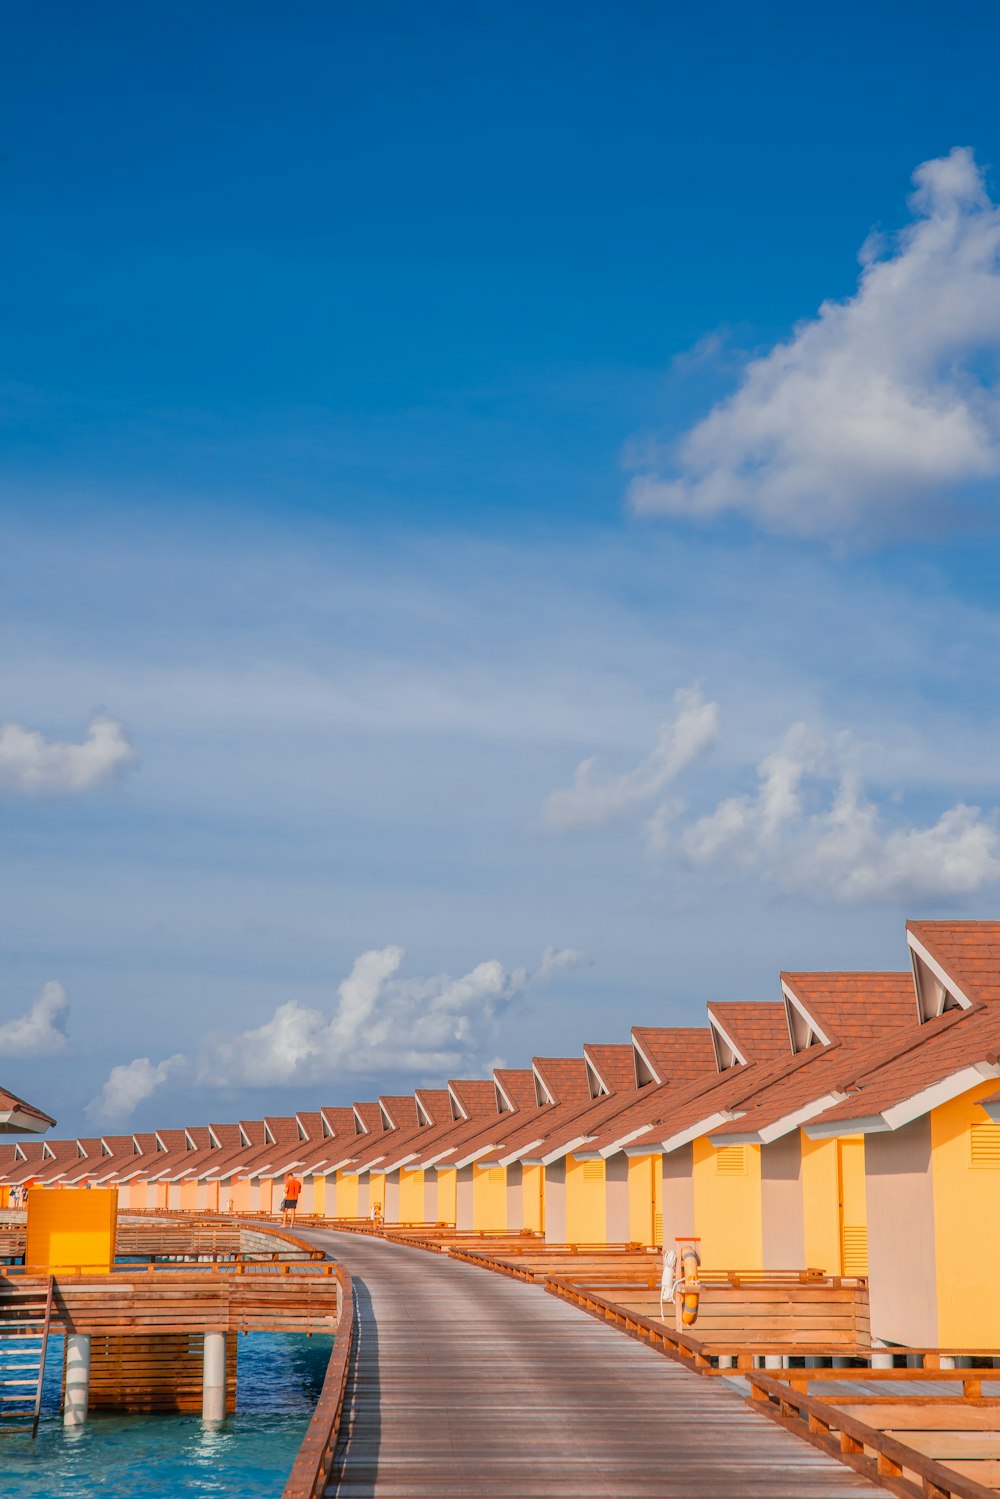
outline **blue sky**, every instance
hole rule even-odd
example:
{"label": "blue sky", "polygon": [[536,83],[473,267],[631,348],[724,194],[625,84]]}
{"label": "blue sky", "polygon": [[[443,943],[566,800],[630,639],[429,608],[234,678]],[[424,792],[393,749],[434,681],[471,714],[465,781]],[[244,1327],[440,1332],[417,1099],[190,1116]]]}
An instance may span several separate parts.
{"label": "blue sky", "polygon": [[998,134],[992,63],[1000,22],[988,4],[949,6],[627,5],[295,7],[57,7],[3,18],[0,101],[0,743],[0,1080],[51,1107],[67,1130],[192,1122],[337,1102],[625,1035],[630,1023],[695,1023],[707,998],[772,997],[780,967],[900,965],[903,916],[990,913],[1000,874],[996,608]]}

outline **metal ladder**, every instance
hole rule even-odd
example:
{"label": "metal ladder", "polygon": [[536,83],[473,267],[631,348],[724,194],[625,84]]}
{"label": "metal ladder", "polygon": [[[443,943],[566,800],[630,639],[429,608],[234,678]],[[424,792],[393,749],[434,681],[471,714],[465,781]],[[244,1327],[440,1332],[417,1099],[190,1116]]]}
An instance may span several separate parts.
{"label": "metal ladder", "polygon": [[0,1283],[0,1437],[19,1435],[36,1436],[39,1421],[44,1373],[51,1318],[54,1282],[50,1275],[45,1286],[21,1287],[10,1281]]}

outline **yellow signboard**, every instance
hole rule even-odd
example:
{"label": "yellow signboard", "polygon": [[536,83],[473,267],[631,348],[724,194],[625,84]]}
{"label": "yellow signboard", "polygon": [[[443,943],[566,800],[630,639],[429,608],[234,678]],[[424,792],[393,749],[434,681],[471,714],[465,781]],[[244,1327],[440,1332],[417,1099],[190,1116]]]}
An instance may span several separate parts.
{"label": "yellow signboard", "polygon": [[117,1190],[64,1188],[43,1190],[29,1189],[27,1203],[27,1237],[25,1259],[26,1268],[66,1274],[79,1273],[109,1272],[115,1257],[117,1210]]}

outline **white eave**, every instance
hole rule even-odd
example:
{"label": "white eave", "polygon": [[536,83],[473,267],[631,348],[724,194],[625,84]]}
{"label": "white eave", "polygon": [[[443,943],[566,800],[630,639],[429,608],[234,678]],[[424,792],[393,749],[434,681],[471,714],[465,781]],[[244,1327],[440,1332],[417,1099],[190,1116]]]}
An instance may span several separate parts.
{"label": "white eave", "polygon": [[34,1115],[23,1111],[16,1106],[6,1110],[0,1110],[0,1129],[9,1132],[22,1132],[38,1134],[46,1132],[51,1126],[47,1122],[43,1122]]}
{"label": "white eave", "polygon": [[[651,1133],[653,1125],[646,1124],[616,1139],[611,1145],[599,1148],[598,1157],[607,1158],[624,1150],[628,1153],[627,1147],[644,1135]],[[651,1145],[647,1153],[658,1153],[659,1145]]]}
{"label": "white eave", "polygon": [[946,991],[954,997],[963,1009],[971,1009],[973,1002],[960,988],[955,981],[929,953],[909,929],[907,935],[908,944],[911,949],[942,985]]}
{"label": "white eave", "polygon": [[498,1165],[505,1167],[523,1160],[530,1152],[536,1149],[544,1143],[544,1137],[540,1137],[500,1158]]}
{"label": "white eave", "polygon": [[451,1164],[457,1169],[474,1163],[484,1156],[493,1152],[500,1148],[499,1142],[491,1142],[459,1158]]}
{"label": "white eave", "polygon": [[556,1162],[575,1152],[578,1147],[594,1141],[595,1136],[582,1136],[573,1139],[541,1157],[541,1164],[547,1166]]}
{"label": "white eave", "polygon": [[824,1124],[821,1120],[805,1125],[804,1130],[809,1139],[829,1139],[861,1134],[888,1132],[890,1128],[881,1114],[859,1115],[852,1118]]}
{"label": "white eave", "polygon": [[738,1116],[734,1111],[723,1110],[706,1117],[682,1131],[662,1140],[662,1148],[665,1153],[672,1153],[702,1136],[709,1135],[722,1124],[730,1122]]}
{"label": "white eave", "polygon": [[751,1130],[741,1133],[727,1131],[725,1135],[710,1137],[710,1142],[716,1147],[727,1144],[768,1144],[782,1138],[818,1115],[846,1100],[848,1094],[834,1090],[779,1119],[775,1120],[755,1131]]}

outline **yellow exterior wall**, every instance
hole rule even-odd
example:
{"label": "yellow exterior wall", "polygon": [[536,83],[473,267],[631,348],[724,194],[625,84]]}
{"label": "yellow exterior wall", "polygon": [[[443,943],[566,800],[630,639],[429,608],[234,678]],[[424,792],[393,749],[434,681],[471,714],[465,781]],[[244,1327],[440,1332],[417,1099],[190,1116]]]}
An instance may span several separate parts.
{"label": "yellow exterior wall", "polygon": [[182,1182],[180,1195],[181,1199],[180,1204],[182,1210],[190,1212],[196,1212],[198,1207],[198,1194],[199,1184],[194,1180]]}
{"label": "yellow exterior wall", "polygon": [[566,1223],[566,1242],[572,1244],[606,1244],[606,1172],[604,1160],[579,1162],[571,1155],[566,1158],[565,1201]]}
{"label": "yellow exterior wall", "polygon": [[94,1189],[88,1190],[52,1189],[39,1193],[35,1188],[28,1192],[25,1267],[53,1270],[109,1271],[115,1255],[117,1213],[117,1194],[116,1190]]}
{"label": "yellow exterior wall", "polygon": [[804,1245],[805,1266],[830,1275],[841,1274],[841,1249],[838,1141],[834,1139],[813,1140],[801,1134],[801,1178],[803,1197]]}
{"label": "yellow exterior wall", "polygon": [[477,1231],[496,1232],[505,1232],[507,1227],[506,1170],[502,1167],[488,1167],[484,1168],[474,1165],[472,1182],[473,1194],[473,1229]]}
{"label": "yellow exterior wall", "polygon": [[313,1200],[313,1212],[319,1216],[326,1216],[326,1177],[317,1173],[314,1177]]}
{"label": "yellow exterior wall", "polygon": [[407,1170],[401,1167],[399,1175],[399,1220],[404,1223],[422,1223],[425,1217],[424,1204],[424,1174],[422,1170]]}
{"label": "yellow exterior wall", "polygon": [[868,1273],[867,1226],[864,1139],[861,1135],[838,1140],[839,1156],[841,1235],[841,1274],[864,1275]]}
{"label": "yellow exterior wall", "polygon": [[336,1173],[335,1208],[335,1215],[340,1218],[348,1219],[358,1217],[359,1178],[342,1170]]}
{"label": "yellow exterior wall", "polygon": [[457,1216],[457,1171],[452,1169],[437,1171],[438,1189],[438,1220],[446,1223],[455,1224]]}
{"label": "yellow exterior wall", "polygon": [[377,1174],[370,1171],[368,1178],[369,1184],[369,1210],[377,1204],[384,1217],[386,1189],[386,1179],[384,1173]]}
{"label": "yellow exterior wall", "polygon": [[655,1237],[655,1214],[660,1211],[660,1224],[662,1232],[662,1205],[657,1199],[662,1193],[662,1157],[657,1156],[628,1157],[629,1237],[631,1241],[645,1245],[651,1245],[658,1242]]}
{"label": "yellow exterior wall", "polygon": [[539,1165],[530,1165],[522,1167],[522,1184],[523,1228],[538,1233],[544,1232],[544,1168]]}
{"label": "yellow exterior wall", "polygon": [[[996,1079],[983,1082],[959,1098],[931,1111],[931,1163],[935,1224],[939,1346],[991,1350],[1000,1345],[1000,1298],[997,1294],[997,1246],[1000,1241],[1000,1125],[991,1126],[976,1100],[997,1091]],[[973,1164],[972,1152],[973,1126],[985,1131],[978,1139],[990,1143],[980,1164]]]}
{"label": "yellow exterior wall", "polygon": [[[695,1214],[695,1231],[701,1241],[702,1261],[707,1268],[719,1270],[754,1270],[763,1268],[763,1250],[760,1150],[758,1145],[724,1146],[724,1152],[740,1152],[739,1156],[726,1154],[715,1149],[705,1137],[693,1141],[693,1179]],[[724,1169],[737,1162],[741,1163],[739,1170]]]}

